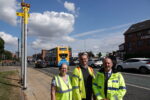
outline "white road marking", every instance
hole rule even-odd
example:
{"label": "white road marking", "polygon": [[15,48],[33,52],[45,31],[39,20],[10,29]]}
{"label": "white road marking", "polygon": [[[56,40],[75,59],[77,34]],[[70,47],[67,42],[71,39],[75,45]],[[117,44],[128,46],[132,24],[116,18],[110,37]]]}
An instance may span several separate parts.
{"label": "white road marking", "polygon": [[149,73],[148,75],[145,75],[135,74],[122,72],[121,73],[129,75],[140,76],[146,77],[150,77]]}
{"label": "white road marking", "polygon": [[149,90],[150,92],[150,88],[148,88],[136,85],[127,83],[125,84],[133,87],[141,88],[147,90]]}

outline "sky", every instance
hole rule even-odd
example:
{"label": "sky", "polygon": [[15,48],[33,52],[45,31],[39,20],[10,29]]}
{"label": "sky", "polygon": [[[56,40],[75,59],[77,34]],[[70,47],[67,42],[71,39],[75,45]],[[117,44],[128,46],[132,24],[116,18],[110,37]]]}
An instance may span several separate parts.
{"label": "sky", "polygon": [[[29,10],[30,15],[29,22],[27,26],[28,28],[28,37],[27,35],[28,41],[27,43],[28,47],[28,57],[35,53],[37,53],[44,49],[48,50],[57,46],[70,46],[73,51],[73,55],[75,55],[79,52],[87,51],[91,51],[95,53],[102,52],[102,53],[111,52],[119,49],[118,46],[124,42],[124,32],[133,24],[150,19],[150,0],[24,0],[25,2],[31,4],[30,11]],[[5,44],[5,49],[11,51],[15,53],[18,49],[17,47],[18,43],[18,37],[21,41],[21,17],[16,16],[16,12],[22,12],[20,4],[22,0],[0,0],[0,37],[4,38]]]}

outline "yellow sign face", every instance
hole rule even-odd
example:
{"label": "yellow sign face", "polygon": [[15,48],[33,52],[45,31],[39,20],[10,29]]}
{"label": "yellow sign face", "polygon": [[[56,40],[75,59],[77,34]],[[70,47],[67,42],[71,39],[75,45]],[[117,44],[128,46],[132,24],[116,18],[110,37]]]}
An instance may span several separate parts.
{"label": "yellow sign face", "polygon": [[24,16],[24,13],[16,12],[16,15],[19,16]]}
{"label": "yellow sign face", "polygon": [[17,16],[22,16],[23,19],[24,17],[24,23],[27,24],[28,24],[28,19],[30,16],[31,15],[27,12],[29,12],[29,8],[25,7],[22,7],[23,11],[23,13],[17,12],[16,13]]}

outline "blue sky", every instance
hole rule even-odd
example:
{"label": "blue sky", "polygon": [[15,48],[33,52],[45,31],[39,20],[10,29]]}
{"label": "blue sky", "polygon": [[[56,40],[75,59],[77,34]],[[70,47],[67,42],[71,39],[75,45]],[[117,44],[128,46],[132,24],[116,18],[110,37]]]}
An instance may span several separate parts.
{"label": "blue sky", "polygon": [[[31,4],[30,15],[28,27],[28,55],[32,55],[33,53],[40,52],[41,49],[49,49],[59,45],[67,45],[72,47],[74,55],[82,51],[92,51],[96,53],[100,51],[101,52],[110,52],[118,49],[118,45],[124,42],[124,38],[123,33],[133,24],[146,20],[150,20],[150,0],[41,0],[25,0],[25,2]],[[13,52],[17,51],[17,38],[20,37],[20,33],[21,29],[20,24],[20,17],[16,17],[16,11],[20,13],[20,4],[21,0],[0,0],[0,35],[5,41],[5,49],[9,50]]]}

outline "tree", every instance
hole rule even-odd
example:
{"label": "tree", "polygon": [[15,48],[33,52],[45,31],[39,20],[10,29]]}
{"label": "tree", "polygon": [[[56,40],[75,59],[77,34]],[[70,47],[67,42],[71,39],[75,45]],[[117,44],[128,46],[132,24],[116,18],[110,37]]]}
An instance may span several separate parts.
{"label": "tree", "polygon": [[0,60],[2,60],[2,55],[4,51],[4,41],[0,36]]}
{"label": "tree", "polygon": [[0,53],[1,55],[4,51],[4,41],[0,36]]}
{"label": "tree", "polygon": [[6,50],[4,51],[5,59],[10,60],[12,60],[12,53],[9,51]]}
{"label": "tree", "polygon": [[89,58],[91,58],[95,57],[94,53],[92,51],[89,51],[88,53],[87,51]]}
{"label": "tree", "polygon": [[100,58],[102,55],[102,53],[100,52],[96,55]]}

